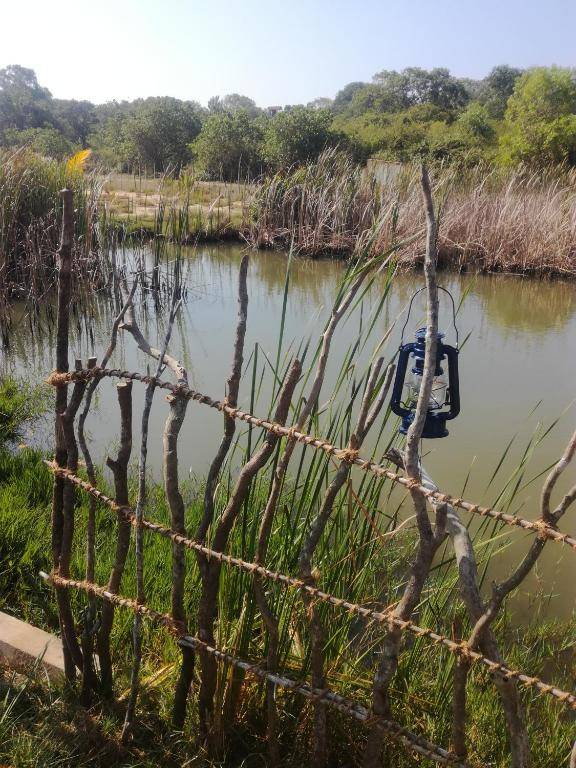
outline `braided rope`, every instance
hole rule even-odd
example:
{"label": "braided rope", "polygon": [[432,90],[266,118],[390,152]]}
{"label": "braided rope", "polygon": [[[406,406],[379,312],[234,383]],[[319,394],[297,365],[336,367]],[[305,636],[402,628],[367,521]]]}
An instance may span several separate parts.
{"label": "braided rope", "polygon": [[174,620],[170,615],[159,612],[146,605],[111,592],[105,588],[92,582],[61,577],[57,573],[47,574],[41,571],[40,576],[53,586],[76,589],[95,595],[109,602],[136,612],[163,626],[183,645],[201,650],[244,671],[261,679],[265,679],[302,695],[306,698],[315,700],[334,708],[358,720],[377,727],[387,733],[414,751],[442,764],[454,765],[458,768],[471,768],[470,764],[462,761],[455,755],[396,722],[373,714],[370,710],[358,702],[344,697],[329,689],[317,689],[303,682],[294,680],[266,670],[259,665],[240,659],[197,638],[184,634],[182,625]]}
{"label": "braided rope", "polygon": [[[576,710],[576,696],[543,681],[537,677],[528,675],[496,662],[472,649],[464,642],[457,642],[428,628],[423,628],[409,620],[400,619],[388,611],[381,612],[372,610],[322,591],[296,578],[270,570],[258,564],[246,561],[212,549],[157,523],[144,519],[141,526],[189,549],[203,553],[210,559],[214,559],[250,573],[255,573],[264,578],[304,592],[319,600],[378,623],[394,626],[443,646],[456,655],[467,660],[484,665],[492,673],[506,680],[514,679],[528,687],[532,687],[557,699],[572,709]],[[114,511],[121,513],[132,525],[137,526],[136,516],[130,507],[118,505],[115,501],[93,485],[66,469],[60,467],[54,462],[45,462],[54,475],[58,475],[86,492]]]}
{"label": "braided rope", "polygon": [[148,384],[152,382],[159,388],[167,390],[178,396],[182,396],[213,408],[235,419],[241,420],[279,436],[288,438],[320,450],[357,466],[378,476],[387,478],[409,489],[418,489],[424,496],[441,503],[447,503],[473,514],[491,518],[513,527],[517,527],[531,532],[540,537],[566,544],[576,552],[576,538],[561,532],[544,520],[531,521],[521,517],[504,513],[489,507],[484,507],[433,489],[427,488],[414,480],[398,474],[371,460],[365,460],[349,449],[339,448],[325,440],[253,415],[184,386],[177,385],[136,372],[123,371],[118,369],[104,369],[98,367],[66,373],[53,372],[46,381],[54,386],[66,386],[68,382],[83,381],[93,378],[113,377],[133,380]]}

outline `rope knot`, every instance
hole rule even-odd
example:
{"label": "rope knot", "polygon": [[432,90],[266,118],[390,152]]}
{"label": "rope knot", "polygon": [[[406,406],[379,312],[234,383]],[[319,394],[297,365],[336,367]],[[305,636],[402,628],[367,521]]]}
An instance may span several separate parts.
{"label": "rope knot", "polygon": [[358,449],[347,448],[336,451],[336,457],[345,462],[352,464],[358,457],[359,453]]}
{"label": "rope knot", "polygon": [[67,385],[69,381],[69,374],[60,372],[55,370],[47,377],[46,382],[50,385],[59,388]]}

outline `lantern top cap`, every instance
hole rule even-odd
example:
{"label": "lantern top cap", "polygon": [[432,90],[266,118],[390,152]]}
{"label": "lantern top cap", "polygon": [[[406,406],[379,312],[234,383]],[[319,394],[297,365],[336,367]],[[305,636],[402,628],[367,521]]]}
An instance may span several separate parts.
{"label": "lantern top cap", "polygon": [[[426,338],[426,334],[427,330],[425,326],[415,331],[415,337],[418,342],[424,343]],[[444,337],[446,335],[442,332],[437,332],[437,338],[440,342]]]}

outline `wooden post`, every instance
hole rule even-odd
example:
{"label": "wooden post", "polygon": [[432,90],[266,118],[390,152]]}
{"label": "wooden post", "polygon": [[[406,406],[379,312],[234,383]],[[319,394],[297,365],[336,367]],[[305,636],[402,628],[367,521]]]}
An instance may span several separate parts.
{"label": "wooden post", "polygon": [[[63,209],[61,241],[58,253],[59,261],[56,360],[56,370],[59,374],[68,372],[69,321],[70,311],[72,267],[72,250],[74,231],[73,192],[69,188],[61,191]],[[82,668],[82,656],[74,628],[68,592],[58,588],[56,592],[58,607],[60,628],[62,636],[66,677],[69,682],[74,681],[76,674],[76,666]],[[60,571],[64,530],[64,510],[65,480],[56,476],[54,480],[52,507],[52,549],[54,570]],[[68,455],[63,420],[67,407],[67,385],[56,387],[55,406],[55,462],[62,467],[66,467]]]}

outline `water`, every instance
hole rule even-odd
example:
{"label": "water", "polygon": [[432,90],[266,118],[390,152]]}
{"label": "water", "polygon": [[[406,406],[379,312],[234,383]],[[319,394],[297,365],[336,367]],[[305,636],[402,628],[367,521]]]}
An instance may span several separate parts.
{"label": "water", "polygon": [[[511,511],[536,520],[542,476],[559,457],[576,423],[575,393],[576,373],[576,297],[573,283],[541,282],[510,276],[458,276],[443,273],[441,281],[461,306],[457,317],[461,341],[466,339],[460,356],[462,412],[449,426],[449,438],[424,442],[425,466],[442,489],[480,503],[492,503],[531,442],[524,472]],[[243,250],[237,246],[190,249],[186,252],[188,297],[180,312],[170,348],[187,366],[191,387],[221,399],[230,368],[236,321],[238,268]],[[249,301],[244,373],[239,406],[249,409],[251,369],[256,342],[260,364],[267,369],[254,410],[264,416],[272,384],[267,361],[275,362],[287,266],[285,253],[252,253],[248,279]],[[302,340],[319,338],[345,267],[336,261],[294,260],[291,267],[282,357],[296,354]],[[575,553],[550,542],[533,577],[526,581],[513,605],[520,615],[534,611],[542,591],[550,598],[542,610],[549,615],[568,616],[574,609]],[[191,403],[180,441],[181,472],[203,477],[215,452],[222,433],[222,417],[216,411]],[[42,379],[53,369],[54,337],[47,324],[33,334],[24,316],[17,324],[1,368],[31,378]],[[107,345],[113,315],[106,301],[96,301],[82,321],[76,320],[71,330],[71,360],[101,353]],[[106,381],[99,386],[95,409],[88,422],[95,457],[102,461],[117,443],[118,417],[113,383]],[[398,276],[359,360],[358,371],[422,283],[421,274]],[[337,333],[321,402],[325,404],[345,354],[357,336],[361,317],[365,329],[381,292],[382,278]],[[507,545],[491,566],[490,579],[506,575],[530,544],[532,536],[506,530],[499,543]],[[150,426],[149,464],[158,477],[161,471],[161,432],[167,409],[163,393],[157,393]],[[113,365],[143,372],[151,361],[137,350],[131,337],[121,334]],[[151,311],[140,322],[152,345],[163,338],[164,322]],[[403,314],[381,352],[391,360],[399,343]],[[423,305],[416,302],[407,333],[422,324]],[[134,385],[135,423],[139,422],[144,387]],[[575,534],[576,509],[561,522],[562,529]],[[50,431],[40,431],[35,438],[46,450],[51,448]],[[561,492],[576,481],[576,471],[570,467],[560,487]],[[442,306],[441,323],[449,331],[450,317],[447,305]],[[510,440],[512,444],[494,481],[492,477]]]}

